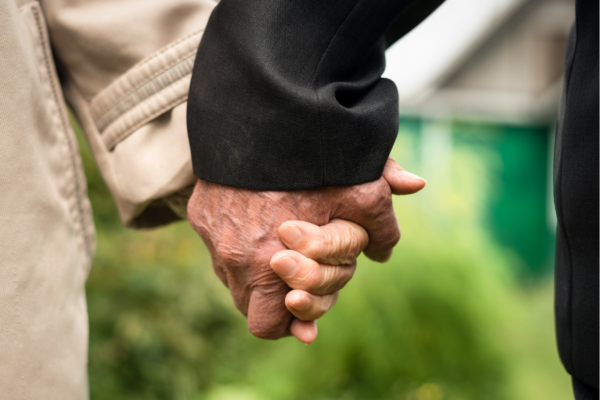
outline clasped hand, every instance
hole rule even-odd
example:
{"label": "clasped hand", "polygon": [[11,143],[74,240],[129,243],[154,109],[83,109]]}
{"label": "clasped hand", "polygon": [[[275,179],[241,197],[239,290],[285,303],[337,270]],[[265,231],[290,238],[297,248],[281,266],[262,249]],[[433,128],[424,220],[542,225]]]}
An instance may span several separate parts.
{"label": "clasped hand", "polygon": [[392,204],[391,194],[413,194],[425,186],[425,180],[403,170],[391,157],[386,164],[381,178],[375,181],[348,187],[326,187],[309,190],[283,191],[258,191],[235,188],[198,180],[188,206],[188,218],[192,227],[199,233],[211,253],[214,270],[223,283],[230,289],[236,307],[248,318],[248,327],[251,333],[260,338],[277,339],[292,334],[304,343],[310,343],[317,337],[316,321],[336,303],[339,291],[351,278],[356,267],[356,259],[363,250],[368,258],[382,262],[387,261],[400,237],[400,232]]}

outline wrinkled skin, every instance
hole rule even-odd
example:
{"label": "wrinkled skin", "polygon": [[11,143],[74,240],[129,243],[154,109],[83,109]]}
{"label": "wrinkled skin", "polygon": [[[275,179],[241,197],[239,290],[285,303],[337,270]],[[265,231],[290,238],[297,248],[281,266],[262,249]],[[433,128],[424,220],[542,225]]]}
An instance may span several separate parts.
{"label": "wrinkled skin", "polygon": [[[309,190],[285,191],[258,191],[235,188],[198,180],[188,206],[188,218],[191,225],[203,239],[211,254],[215,272],[231,292],[235,305],[248,319],[248,327],[251,333],[260,338],[276,339],[293,334],[304,342],[311,342],[316,336],[316,325],[312,322],[291,324],[293,316],[286,306],[291,306],[297,293],[315,286],[303,285],[302,279],[286,279],[299,288],[286,297],[291,288],[271,267],[272,259],[278,252],[299,250],[298,254],[287,254],[296,257],[311,257],[310,240],[295,250],[289,241],[286,246],[278,234],[285,221],[304,221],[310,223],[304,227],[311,230],[310,225],[324,226],[334,219],[352,221],[365,230],[368,236],[360,234],[358,229],[346,229],[338,223],[338,234],[335,238],[336,250],[329,255],[312,246],[313,253],[321,256],[320,263],[346,266],[351,273],[337,274],[330,283],[322,284],[320,292],[311,294],[330,296],[329,307],[335,303],[337,292],[350,278],[356,264],[356,258],[362,249],[369,258],[383,262],[391,256],[392,249],[401,236],[392,204],[391,192],[405,194],[417,192],[426,184],[423,180],[403,170],[390,158],[381,178],[375,181],[349,187],[327,187]],[[325,305],[317,317],[327,310]],[[307,334],[312,329],[315,333]]]}
{"label": "wrinkled skin", "polygon": [[333,219],[327,225],[319,226],[303,221],[286,221],[279,229],[279,235],[283,242],[290,250],[284,250],[277,253],[271,258],[271,267],[292,290],[286,296],[285,303],[287,308],[296,318],[290,324],[290,332],[304,343],[311,343],[316,337],[317,332],[315,320],[324,315],[337,301],[339,292],[352,277],[356,267],[356,259],[369,242],[368,233],[359,225],[350,221],[339,219]]}

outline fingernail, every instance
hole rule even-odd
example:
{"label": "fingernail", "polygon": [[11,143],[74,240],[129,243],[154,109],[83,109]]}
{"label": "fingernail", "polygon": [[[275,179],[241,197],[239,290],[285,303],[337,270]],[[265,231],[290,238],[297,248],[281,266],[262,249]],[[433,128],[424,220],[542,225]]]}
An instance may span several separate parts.
{"label": "fingernail", "polygon": [[278,275],[283,278],[287,278],[294,275],[297,268],[297,264],[295,260],[288,256],[289,257],[284,257],[278,260],[274,261],[273,268]]}
{"label": "fingernail", "polygon": [[418,176],[407,171],[403,170],[401,173],[403,176],[409,179],[414,180],[426,181],[426,180]]}
{"label": "fingernail", "polygon": [[292,245],[296,244],[300,241],[302,237],[302,233],[298,227],[294,225],[287,225],[281,228],[279,233],[281,238],[286,242]]}
{"label": "fingernail", "polygon": [[300,294],[292,294],[292,296],[294,296],[290,301],[290,306],[295,309],[299,311],[303,311],[308,309],[310,305],[310,298],[307,296],[303,296]]}

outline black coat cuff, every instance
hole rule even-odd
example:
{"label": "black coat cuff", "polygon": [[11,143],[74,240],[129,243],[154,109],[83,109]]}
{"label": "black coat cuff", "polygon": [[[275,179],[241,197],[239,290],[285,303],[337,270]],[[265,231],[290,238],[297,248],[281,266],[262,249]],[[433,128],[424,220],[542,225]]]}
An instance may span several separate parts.
{"label": "black coat cuff", "polygon": [[261,190],[280,190],[303,189],[334,185],[352,185],[379,179],[398,131],[398,96],[394,83],[380,77],[385,67],[385,46],[383,35],[396,18],[415,2],[407,0],[344,0],[334,1],[312,0],[295,1],[267,0],[222,0],[210,18],[196,57],[188,102],[188,129],[195,175],[201,179],[230,186]]}

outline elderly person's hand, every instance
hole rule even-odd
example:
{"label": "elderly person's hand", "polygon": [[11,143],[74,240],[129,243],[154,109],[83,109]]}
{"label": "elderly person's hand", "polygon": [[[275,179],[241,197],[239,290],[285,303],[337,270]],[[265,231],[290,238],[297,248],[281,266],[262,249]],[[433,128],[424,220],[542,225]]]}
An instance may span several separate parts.
{"label": "elderly person's hand", "polygon": [[369,243],[369,235],[360,225],[341,219],[336,219],[321,227],[302,221],[287,221],[279,229],[280,238],[290,250],[283,250],[274,255],[271,260],[271,267],[286,283],[292,290],[286,295],[285,302],[287,308],[296,318],[292,320],[289,328],[291,333],[304,343],[311,343],[316,338],[317,332],[315,320],[324,315],[337,301],[339,292],[352,277],[356,267],[356,258]]}
{"label": "elderly person's hand", "polygon": [[[286,307],[286,296],[289,292],[288,305],[302,318],[309,319],[320,314],[333,304],[336,292],[351,276],[356,257],[363,247],[367,257],[384,262],[391,256],[392,249],[401,236],[392,206],[391,194],[411,194],[424,187],[425,181],[403,170],[391,158],[386,165],[382,178],[372,182],[349,187],[328,187],[309,190],[285,191],[255,191],[224,186],[199,180],[188,204],[188,218],[192,226],[204,240],[212,256],[214,269],[219,277],[230,290],[237,308],[248,317],[248,329],[257,337],[275,339],[293,334],[304,342],[311,342],[316,335],[316,326],[311,322],[291,322],[293,317]],[[296,291],[290,292],[290,286],[271,268],[271,258],[275,270],[283,276],[284,264],[276,263],[286,256],[302,262],[303,272],[309,259],[327,264],[348,265],[346,273],[330,274],[325,266],[321,282],[310,281],[312,273],[305,279],[290,275],[285,278],[291,285],[303,289],[306,296],[331,295],[325,298],[310,298],[312,304],[318,304],[303,310],[294,309]],[[327,242],[321,242],[308,251],[302,245],[302,240],[295,242],[292,233],[287,237],[286,230],[311,229],[299,222],[283,223],[287,221],[303,221],[318,226],[329,225],[320,229],[333,233],[341,245],[327,249]],[[284,255],[278,259],[273,255],[287,249],[278,234],[279,229],[287,244],[295,253],[278,253]],[[345,223],[336,219],[355,222],[351,231]],[[297,258],[303,255],[306,259]]]}

